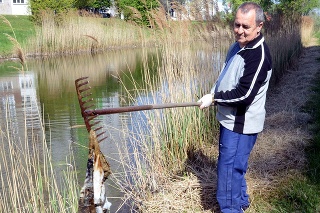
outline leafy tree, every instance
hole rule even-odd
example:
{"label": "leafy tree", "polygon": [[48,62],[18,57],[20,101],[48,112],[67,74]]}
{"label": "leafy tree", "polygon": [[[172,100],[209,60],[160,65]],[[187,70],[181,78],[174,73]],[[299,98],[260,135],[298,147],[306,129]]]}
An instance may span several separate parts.
{"label": "leafy tree", "polygon": [[96,8],[111,7],[112,5],[111,1],[109,0],[96,0],[93,6],[95,8]]}
{"label": "leafy tree", "polygon": [[[264,11],[268,11],[273,8],[278,9],[283,12],[289,14],[291,13],[306,14],[312,10],[312,9],[320,6],[320,1],[318,0],[251,0],[256,3],[260,4]],[[233,13],[235,12],[239,5],[240,6],[243,2],[247,2],[244,0],[230,0],[231,6],[232,4],[232,9]]]}
{"label": "leafy tree", "polygon": [[125,18],[125,20],[130,20],[135,22],[140,25],[148,26],[150,25],[150,21],[151,15],[149,14],[153,11],[151,10],[158,8],[160,5],[158,0],[115,0],[115,3],[118,8],[119,12],[123,14]]}
{"label": "leafy tree", "polygon": [[277,8],[281,9],[284,13],[289,14],[295,12],[303,15],[307,14],[313,9],[320,6],[320,1],[318,0],[279,0],[279,5],[278,3]]}
{"label": "leafy tree", "polygon": [[[270,7],[271,7],[273,3],[272,0],[252,0],[250,1],[258,3],[266,12]],[[231,5],[232,13],[236,13],[235,12],[240,5],[245,2],[247,1],[245,0],[231,0],[229,1]]]}
{"label": "leafy tree", "polygon": [[75,0],[75,7],[79,9],[84,9],[88,8],[93,7],[93,6],[96,1],[97,0]]}
{"label": "leafy tree", "polygon": [[75,7],[79,9],[93,8],[97,9],[105,7],[110,7],[111,5],[111,0],[75,0]]}
{"label": "leafy tree", "polygon": [[75,0],[30,0],[30,6],[32,13],[33,20],[37,23],[41,22],[42,18],[42,13],[46,12],[47,13],[52,13],[54,18],[55,18],[56,23],[62,22],[61,21],[61,16],[62,16],[69,11],[74,7]]}

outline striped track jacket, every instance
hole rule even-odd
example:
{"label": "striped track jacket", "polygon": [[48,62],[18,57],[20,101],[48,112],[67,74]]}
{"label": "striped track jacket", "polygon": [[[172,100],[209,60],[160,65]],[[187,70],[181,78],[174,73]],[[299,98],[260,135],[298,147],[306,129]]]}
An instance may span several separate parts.
{"label": "striped track jacket", "polygon": [[211,90],[212,95],[214,92],[214,98],[217,105],[217,118],[221,125],[232,131],[243,134],[252,134],[261,132],[263,129],[265,118],[265,107],[266,95],[272,71],[272,64],[269,49],[265,42],[262,33],[259,36],[242,48],[240,48],[239,44],[236,42],[232,44],[229,50],[222,70],[215,84]]}

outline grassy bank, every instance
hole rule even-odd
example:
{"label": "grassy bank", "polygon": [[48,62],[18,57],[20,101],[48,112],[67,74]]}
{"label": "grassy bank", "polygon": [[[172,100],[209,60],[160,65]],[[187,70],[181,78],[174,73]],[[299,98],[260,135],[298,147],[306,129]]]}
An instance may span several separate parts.
{"label": "grassy bank", "polygon": [[[312,213],[320,211],[320,164],[319,166],[320,158],[320,107],[319,109],[320,101],[320,56],[314,66],[318,66],[318,72],[313,82],[313,87],[311,88],[312,94],[309,98],[309,100],[303,110],[312,116],[312,121],[308,124],[312,137],[305,148],[305,152],[307,163],[301,174],[293,177],[290,177],[285,181],[281,185],[274,197],[270,199],[275,208],[274,212],[299,212]],[[320,46],[320,32],[317,33],[318,43]]]}
{"label": "grassy bank", "polygon": [[[309,130],[312,137],[309,141],[308,145],[305,147],[305,151],[307,163],[305,168],[302,172],[301,176],[296,177],[283,184],[283,186],[279,189],[279,193],[276,197],[279,199],[272,199],[272,201],[278,209],[284,212],[304,212],[309,213],[320,212],[320,164],[319,166],[320,158],[320,110],[319,106],[320,102],[320,57],[317,57],[314,66],[318,67],[318,71],[313,82],[313,86],[310,89],[310,96],[307,103],[303,108],[303,111],[311,115],[312,118],[309,124]],[[316,20],[315,27],[315,36],[318,41],[318,45],[320,45],[320,31],[319,20]]]}
{"label": "grassy bank", "polygon": [[[281,190],[281,194],[283,195],[279,201],[275,201],[280,208],[286,210],[290,212],[299,210],[307,213],[320,212],[320,164],[319,166],[320,158],[320,107],[319,109],[320,101],[320,69],[319,67],[318,72],[315,79],[313,83],[314,85],[311,90],[312,94],[309,100],[304,109],[308,113],[313,116],[309,127],[312,133],[312,138],[309,144],[306,148],[307,166],[306,170],[302,177],[294,180],[288,184]],[[318,39],[318,43],[320,46],[320,30],[315,34]],[[317,59],[318,64],[314,66],[320,67],[320,61],[320,56]]]}
{"label": "grassy bank", "polygon": [[34,25],[30,19],[29,20],[29,16],[15,16],[11,15],[1,16],[0,14],[0,41],[1,45],[0,50],[0,58],[3,57],[11,57],[14,52],[14,46],[12,42],[8,39],[8,35],[14,38],[23,46],[25,45],[29,38],[36,36],[35,35],[35,29]]}

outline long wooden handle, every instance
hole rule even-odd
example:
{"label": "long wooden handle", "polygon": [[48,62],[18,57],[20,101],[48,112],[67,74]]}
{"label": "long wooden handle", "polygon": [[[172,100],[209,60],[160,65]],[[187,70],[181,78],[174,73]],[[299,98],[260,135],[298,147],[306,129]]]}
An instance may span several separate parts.
{"label": "long wooden handle", "polygon": [[89,110],[85,110],[85,112],[84,112],[87,116],[102,115],[107,114],[111,114],[127,112],[140,111],[144,110],[161,109],[167,108],[186,107],[199,106],[203,103],[199,102],[186,102],[184,103],[175,103],[155,104],[149,105],[131,106],[123,107],[111,108],[101,109]]}

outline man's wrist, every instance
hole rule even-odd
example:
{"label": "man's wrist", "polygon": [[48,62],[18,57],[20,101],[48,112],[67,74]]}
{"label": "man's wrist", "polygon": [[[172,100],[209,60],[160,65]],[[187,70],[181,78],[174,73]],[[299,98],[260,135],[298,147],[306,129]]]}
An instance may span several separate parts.
{"label": "man's wrist", "polygon": [[212,97],[212,102],[214,102],[214,93],[211,93]]}

